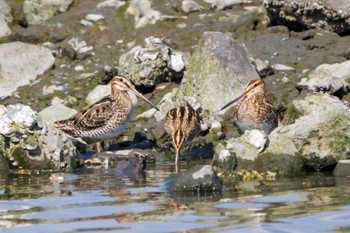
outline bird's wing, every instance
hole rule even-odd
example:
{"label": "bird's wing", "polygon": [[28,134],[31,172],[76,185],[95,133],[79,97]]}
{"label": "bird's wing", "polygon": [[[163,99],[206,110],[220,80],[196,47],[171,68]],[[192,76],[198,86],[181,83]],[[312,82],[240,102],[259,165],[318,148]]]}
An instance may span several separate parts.
{"label": "bird's wing", "polygon": [[108,95],[100,100],[86,107],[82,112],[77,114],[73,119],[75,125],[82,128],[87,129],[92,129],[100,127],[104,125],[108,121],[117,118],[121,121],[127,117],[129,109],[125,108],[121,106],[119,108],[118,103],[113,101]]}

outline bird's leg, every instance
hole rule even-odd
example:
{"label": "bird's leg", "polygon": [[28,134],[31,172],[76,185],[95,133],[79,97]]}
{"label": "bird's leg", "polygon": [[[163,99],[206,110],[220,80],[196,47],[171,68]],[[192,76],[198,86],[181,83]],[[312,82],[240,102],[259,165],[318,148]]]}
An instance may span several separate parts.
{"label": "bird's leg", "polygon": [[101,144],[101,142],[96,142],[96,149],[97,153],[101,153],[102,149]]}
{"label": "bird's leg", "polygon": [[175,148],[176,152],[175,165],[175,170],[177,174],[179,171],[178,165],[179,155],[179,148]]}

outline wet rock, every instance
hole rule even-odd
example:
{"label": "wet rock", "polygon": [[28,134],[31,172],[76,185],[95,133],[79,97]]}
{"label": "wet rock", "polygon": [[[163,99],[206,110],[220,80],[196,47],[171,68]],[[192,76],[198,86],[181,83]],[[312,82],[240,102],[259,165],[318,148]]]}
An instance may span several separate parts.
{"label": "wet rock", "polygon": [[186,13],[188,13],[198,11],[200,11],[204,8],[196,2],[191,0],[184,0],[183,2],[182,0],[181,9]]}
{"label": "wet rock", "polygon": [[151,0],[131,0],[128,7],[126,11],[126,13],[131,15],[134,16],[135,24],[135,29],[141,28],[147,25],[148,24],[155,24],[161,17],[161,13],[153,8],[153,4]]}
{"label": "wet rock", "polygon": [[43,23],[43,22],[59,13],[65,12],[70,6],[73,2],[73,0],[39,0],[25,0],[23,6],[23,10],[25,17],[26,20],[29,25],[34,25]]}
{"label": "wet rock", "polygon": [[[66,134],[54,128],[43,123],[38,114],[29,107],[21,104],[19,104],[6,106],[0,105],[0,152],[6,157],[9,162],[9,166],[15,169],[34,170],[52,170],[73,169],[82,165],[80,154],[76,149],[72,142],[68,139]],[[18,138],[18,140],[11,140],[14,136]]]}
{"label": "wet rock", "polygon": [[350,61],[346,61],[342,63],[330,64],[323,64],[319,66],[314,70],[310,73],[308,78],[303,78],[296,86],[301,89],[306,89],[310,90],[314,92],[327,92],[336,96],[341,97],[350,92],[350,88],[349,84],[350,78]]}
{"label": "wet rock", "polygon": [[121,73],[127,73],[136,86],[153,87],[162,82],[170,80],[174,77],[178,78],[182,77],[185,66],[181,53],[172,49],[166,45],[159,38],[149,37],[144,40],[144,47],[138,46],[134,47],[128,52],[120,57],[119,64],[119,69]]}
{"label": "wet rock", "polygon": [[195,193],[212,192],[216,193],[222,191],[222,183],[215,171],[211,165],[206,165],[202,166],[196,166],[190,170],[183,173],[170,175],[166,180],[166,184],[167,188],[170,192],[178,192],[189,191]]}
{"label": "wet rock", "polygon": [[212,112],[217,112],[226,104],[244,92],[247,82],[254,79],[260,79],[254,67],[249,60],[245,48],[243,47],[229,35],[219,32],[205,32],[201,40],[193,53],[184,78],[182,79],[181,86],[177,95],[178,100],[192,98],[196,99],[204,110],[208,110]]}
{"label": "wet rock", "polygon": [[138,152],[134,152],[134,157],[133,157],[127,161],[120,161],[117,163],[116,170],[117,175],[137,174],[140,173],[144,172],[146,165],[147,156],[143,154]]}
{"label": "wet rock", "polygon": [[314,0],[310,1],[304,0],[264,0],[264,4],[267,10],[267,12],[272,24],[280,24],[285,25],[294,30],[299,31],[304,29],[317,28],[321,28],[341,34],[345,34],[350,32],[350,2],[346,0],[332,1],[322,1]]}
{"label": "wet rock", "polygon": [[40,46],[27,44],[20,42],[10,42],[12,43],[0,44],[0,78],[1,82],[0,87],[0,98],[4,98],[8,96],[13,92],[20,86],[27,85],[32,81],[34,81],[37,77],[37,76],[42,74],[53,66],[55,59],[52,54],[50,50],[44,47]]}
{"label": "wet rock", "polygon": [[349,177],[350,175],[350,160],[348,159],[344,160],[342,160],[338,161],[338,162],[334,170],[333,171],[334,176],[344,176]]}
{"label": "wet rock", "polygon": [[13,19],[12,15],[11,14],[11,10],[10,8],[4,0],[0,0],[0,38],[7,36],[11,34],[11,29],[9,28],[8,23],[11,23]]}

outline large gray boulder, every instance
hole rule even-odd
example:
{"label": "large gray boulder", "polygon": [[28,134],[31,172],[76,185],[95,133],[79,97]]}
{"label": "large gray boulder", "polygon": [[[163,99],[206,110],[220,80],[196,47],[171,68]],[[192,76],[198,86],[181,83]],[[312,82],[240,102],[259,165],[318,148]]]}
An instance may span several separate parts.
{"label": "large gray boulder", "polygon": [[197,100],[203,109],[213,112],[217,112],[226,104],[244,92],[246,85],[250,80],[259,79],[258,74],[248,58],[246,50],[240,43],[233,39],[231,35],[218,32],[205,32],[201,40],[198,44],[191,58],[185,74],[185,78],[182,81],[177,97],[186,99],[193,98]]}
{"label": "large gray boulder", "polygon": [[76,168],[82,165],[81,155],[66,134],[61,131],[42,122],[42,121],[38,114],[29,107],[21,104],[6,106],[0,105],[0,155],[3,155],[9,163],[9,166],[14,169],[33,170],[68,170]]}
{"label": "large gray boulder", "polygon": [[4,98],[8,96],[13,92],[20,86],[26,85],[30,84],[30,82],[35,80],[37,76],[42,74],[53,66],[55,59],[52,54],[50,50],[42,46],[27,44],[20,42],[10,42],[12,43],[0,44],[0,98]]}
{"label": "large gray boulder", "polygon": [[310,73],[308,78],[304,78],[296,85],[300,88],[305,88],[314,92],[327,92],[336,96],[341,97],[346,94],[350,92],[350,88],[349,84],[350,78],[350,60],[341,63],[329,64],[323,64],[319,66],[314,70]]}
{"label": "large gray boulder", "polygon": [[335,97],[327,94],[313,94],[301,100],[295,100],[292,105],[295,111],[302,115],[293,124],[277,127],[268,137],[263,150],[261,150],[262,143],[254,143],[254,135],[249,136],[245,134],[240,137],[228,139],[224,143],[220,143],[216,148],[215,164],[220,167],[228,166],[218,162],[223,155],[226,160],[232,156],[237,158],[237,168],[254,169],[260,172],[274,171],[279,175],[283,175],[290,176],[302,173],[306,167],[316,170],[328,169],[334,167],[339,160],[346,159],[349,153],[350,137],[350,133],[348,129],[350,126],[350,109],[344,105],[342,101]]}
{"label": "large gray boulder", "polygon": [[11,10],[10,8],[4,0],[0,0],[0,38],[3,37],[7,36],[11,34],[11,30],[8,25],[8,23],[11,23],[13,19],[12,15],[11,14]]}
{"label": "large gray boulder", "polygon": [[285,25],[294,30],[317,28],[321,28],[341,34],[350,33],[350,1],[346,0],[329,1],[309,0],[264,0],[264,4],[267,10],[267,12],[272,24],[280,24]]}
{"label": "large gray boulder", "polygon": [[126,74],[137,86],[152,87],[162,82],[171,80],[173,77],[180,78],[182,77],[185,66],[182,53],[172,49],[163,43],[161,39],[152,37],[149,37],[144,40],[144,46],[137,46],[133,48],[128,52],[120,57],[119,64],[119,68],[120,72]]}
{"label": "large gray boulder", "polygon": [[43,22],[59,13],[65,12],[73,2],[73,0],[25,0],[23,4],[23,10],[25,17],[26,20],[29,25],[35,25],[43,23]]}

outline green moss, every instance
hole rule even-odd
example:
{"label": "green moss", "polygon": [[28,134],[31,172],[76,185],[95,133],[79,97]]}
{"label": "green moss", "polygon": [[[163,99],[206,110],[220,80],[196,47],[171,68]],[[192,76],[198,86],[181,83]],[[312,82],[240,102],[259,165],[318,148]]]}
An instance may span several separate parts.
{"label": "green moss", "polygon": [[286,124],[290,124],[294,123],[296,119],[298,119],[301,115],[301,113],[292,105],[288,107],[286,112],[283,118],[283,122],[282,123],[286,125]]}

